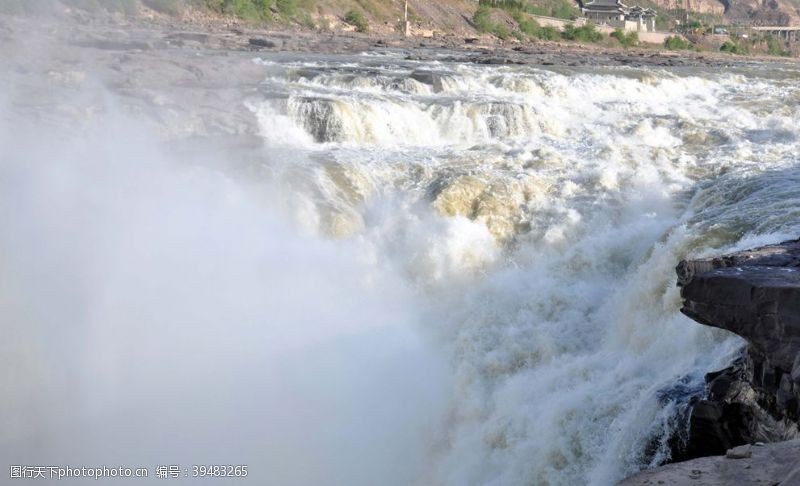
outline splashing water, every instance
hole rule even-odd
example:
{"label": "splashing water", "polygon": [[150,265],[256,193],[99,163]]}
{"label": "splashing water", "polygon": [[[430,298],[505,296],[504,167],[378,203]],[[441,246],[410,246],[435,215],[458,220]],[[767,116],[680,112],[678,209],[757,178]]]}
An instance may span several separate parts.
{"label": "splashing water", "polygon": [[[607,484],[665,459],[682,402],[661,392],[680,380],[696,388],[707,371],[725,365],[741,342],[694,324],[680,314],[673,268],[680,258],[793,237],[798,232],[800,84],[796,75],[759,66],[728,72],[614,69],[572,70],[405,62],[388,56],[379,58],[258,59],[266,80],[249,103],[265,141],[266,180],[255,181],[166,155],[124,116],[57,143],[60,158],[23,135],[1,139],[0,234],[0,306],[10,338],[0,349],[20,372],[0,384],[18,392],[5,403],[1,452],[18,460],[137,461],[246,462],[264,484]],[[134,136],[140,149],[121,153],[113,140]],[[13,425],[11,416],[37,422],[36,430]]]}
{"label": "splashing water", "polygon": [[647,464],[656,464],[668,458],[666,440],[674,428],[679,402],[661,399],[659,392],[684,377],[697,387],[706,371],[724,365],[739,343],[693,324],[679,314],[673,267],[686,254],[776,239],[797,231],[797,104],[800,85],[784,77],[769,79],[762,72],[728,73],[617,70],[556,72],[533,68],[489,68],[443,64],[421,67],[415,64],[371,65],[330,62],[279,64],[263,89],[283,95],[261,106],[284,113],[314,138],[305,147],[314,162],[300,169],[314,174],[315,183],[304,192],[320,213],[318,230],[327,235],[364,239],[374,246],[376,258],[389,258],[425,292],[426,321],[448,354],[455,375],[449,415],[428,482],[447,484],[609,484]]}

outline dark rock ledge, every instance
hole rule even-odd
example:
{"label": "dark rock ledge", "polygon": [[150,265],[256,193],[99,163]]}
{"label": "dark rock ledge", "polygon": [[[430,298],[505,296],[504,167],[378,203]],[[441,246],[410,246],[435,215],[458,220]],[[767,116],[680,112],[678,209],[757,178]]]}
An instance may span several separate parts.
{"label": "dark rock ledge", "polygon": [[[800,439],[800,414],[800,239],[713,258],[682,261],[676,269],[683,302],[682,312],[699,323],[734,332],[748,341],[740,356],[727,368],[707,375],[704,393],[694,399],[688,413],[688,430],[672,440],[673,461],[682,461],[636,475],[623,481],[623,485],[661,484],[685,485],[742,484],[800,485]],[[769,443],[751,448],[753,458],[733,459],[722,456],[740,456],[730,450],[739,445]]]}

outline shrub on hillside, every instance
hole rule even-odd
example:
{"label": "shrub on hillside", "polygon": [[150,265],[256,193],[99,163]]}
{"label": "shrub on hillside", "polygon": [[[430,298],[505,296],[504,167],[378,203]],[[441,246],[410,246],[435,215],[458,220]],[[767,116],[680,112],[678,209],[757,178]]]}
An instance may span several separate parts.
{"label": "shrub on hillside", "polygon": [[561,35],[563,39],[568,40],[582,42],[598,42],[602,39],[602,35],[593,24],[586,24],[577,28],[572,24],[567,24],[562,31]]}
{"label": "shrub on hillside", "polygon": [[544,16],[551,16],[551,10],[543,6],[533,5],[529,5],[525,10],[525,12],[533,15]]}
{"label": "shrub on hillside", "polygon": [[552,41],[560,39],[561,34],[555,27],[551,26],[544,26],[537,32],[536,37],[543,40],[548,40]]}
{"label": "shrub on hillside", "polygon": [[720,51],[738,55],[746,55],[750,52],[747,47],[741,44],[731,41],[725,41],[720,48]]}
{"label": "shrub on hillside", "polygon": [[507,10],[524,10],[527,6],[528,1],[522,0],[479,0],[479,6],[501,8]]}
{"label": "shrub on hillside", "polygon": [[577,17],[579,13],[572,2],[559,2],[551,8],[550,12],[550,16],[559,18],[568,19],[573,19]]}
{"label": "shrub on hillside", "polygon": [[679,36],[668,36],[664,42],[664,47],[669,50],[688,50],[693,48],[693,45],[691,43]]}
{"label": "shrub on hillside", "polygon": [[362,12],[355,10],[349,10],[345,15],[345,22],[355,27],[358,32],[366,32],[369,30],[369,26]]}
{"label": "shrub on hillside", "polygon": [[203,0],[207,8],[222,14],[231,15],[247,20],[254,21],[267,21],[272,20],[272,15],[271,8],[274,0]]}
{"label": "shrub on hillside", "polygon": [[638,34],[637,32],[633,32],[625,33],[622,29],[617,29],[609,35],[617,39],[622,46],[626,48],[638,45],[639,41]]}
{"label": "shrub on hillside", "polygon": [[474,25],[479,32],[492,34],[504,40],[508,38],[511,34],[510,30],[504,24],[494,21],[491,17],[491,10],[489,7],[482,5],[476,10],[472,20]]}
{"label": "shrub on hillside", "polygon": [[567,19],[571,19],[577,17],[579,12],[575,7],[573,2],[569,0],[549,0],[544,2],[544,5],[536,5],[526,0],[479,0],[479,6],[486,7],[500,8],[510,12],[524,12],[530,14],[544,16],[549,16]]}
{"label": "shrub on hillside", "polygon": [[504,25],[500,23],[495,23],[491,33],[500,39],[505,40],[509,38],[511,34],[510,30]]}
{"label": "shrub on hillside", "polygon": [[476,11],[473,16],[472,21],[476,29],[480,32],[486,33],[490,32],[493,24],[490,14],[491,11],[489,7],[481,5]]}
{"label": "shrub on hillside", "polygon": [[298,5],[297,0],[276,0],[275,2],[278,10],[281,14],[287,17],[291,17],[297,14],[298,9]]}
{"label": "shrub on hillside", "polygon": [[302,12],[299,17],[300,24],[307,28],[313,30],[318,28],[317,24],[310,14],[306,12]]}
{"label": "shrub on hillside", "polygon": [[791,52],[784,49],[779,39],[778,39],[772,35],[767,35],[766,37],[767,49],[769,54],[775,56],[791,56]]}
{"label": "shrub on hillside", "polygon": [[[541,26],[533,19],[521,12],[516,12],[512,15],[518,24],[520,33],[529,38],[535,38],[543,40],[557,40],[561,38],[561,32],[552,26]],[[516,31],[514,36],[517,36]]]}
{"label": "shrub on hillside", "polygon": [[518,25],[519,31],[523,34],[530,37],[535,37],[540,29],[539,24],[534,20],[528,17],[524,14],[520,12],[516,12],[512,15]]}

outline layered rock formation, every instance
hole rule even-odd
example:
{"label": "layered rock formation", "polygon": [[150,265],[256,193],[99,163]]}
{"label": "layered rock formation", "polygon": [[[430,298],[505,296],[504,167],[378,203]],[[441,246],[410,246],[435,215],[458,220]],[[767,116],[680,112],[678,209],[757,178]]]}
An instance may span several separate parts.
{"label": "layered rock formation", "polygon": [[684,10],[692,12],[713,14],[716,15],[722,15],[726,9],[726,5],[723,0],[654,0],[655,5],[666,10]]}
{"label": "layered rock formation", "polygon": [[772,366],[788,372],[796,365],[795,360],[800,350],[800,239],[711,259],[683,261],[677,266],[678,280],[684,302],[682,312],[700,323],[729,330],[747,339],[753,349]]}
{"label": "layered rock formation", "polygon": [[800,11],[796,0],[721,0],[725,7],[725,17],[727,21],[736,24],[769,26],[796,25],[800,24]]}
{"label": "layered rock formation", "polygon": [[724,453],[733,446],[759,441],[772,442],[799,437],[798,420],[800,416],[800,239],[715,258],[684,261],[677,266],[678,281],[684,301],[682,312],[700,323],[728,330],[745,338],[748,344],[741,356],[729,368],[706,375],[706,396],[695,403],[690,413],[688,435],[675,443],[673,458],[678,460]]}
{"label": "layered rock formation", "polygon": [[[763,484],[800,485],[800,387],[800,239],[713,258],[682,261],[676,269],[683,302],[681,312],[700,323],[734,332],[746,340],[740,356],[728,368],[707,374],[705,391],[693,398],[688,413],[688,430],[672,439],[673,464],[638,474],[624,481],[623,485],[656,484],[716,485],[741,484]],[[765,446],[748,448],[747,454],[740,454],[737,445],[772,443]]]}

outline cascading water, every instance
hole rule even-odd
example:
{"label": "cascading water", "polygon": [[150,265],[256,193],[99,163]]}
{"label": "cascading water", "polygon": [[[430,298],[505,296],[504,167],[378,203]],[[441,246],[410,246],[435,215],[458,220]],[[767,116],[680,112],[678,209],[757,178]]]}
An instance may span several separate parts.
{"label": "cascading water", "polygon": [[[165,153],[138,123],[111,110],[78,133],[70,126],[41,128],[39,119],[0,130],[0,305],[7,339],[0,350],[15,363],[16,375],[3,378],[1,454],[17,461],[121,462],[248,463],[257,484],[608,485],[639,469],[668,459],[667,439],[678,426],[686,396],[667,392],[677,385],[697,391],[707,371],[726,365],[741,342],[693,323],[681,315],[673,268],[680,258],[794,237],[800,228],[798,151],[800,86],[797,69],[754,65],[721,73],[697,68],[675,71],[648,69],[504,67],[405,61],[391,54],[380,56],[257,59],[265,80],[247,103],[258,120],[265,148],[249,171],[198,163]],[[32,417],[36,430],[17,425],[8,417]],[[116,140],[134,140],[121,150]]]}
{"label": "cascading water", "polygon": [[[673,267],[686,254],[744,246],[794,236],[798,229],[797,151],[800,87],[788,72],[771,78],[759,71],[718,73],[627,69],[579,70],[404,63],[374,62],[263,63],[273,72],[263,88],[272,98],[252,109],[284,115],[312,137],[295,148],[307,154],[299,197],[307,199],[320,233],[367,242],[376,260],[392,262],[419,291],[426,329],[440,345],[454,371],[447,419],[432,453],[434,465],[423,484],[609,484],[642,467],[668,459],[667,439],[678,428],[682,398],[663,392],[679,382],[698,391],[705,372],[724,365],[740,342],[703,329],[679,314]],[[274,118],[261,117],[265,134],[273,130]]]}

